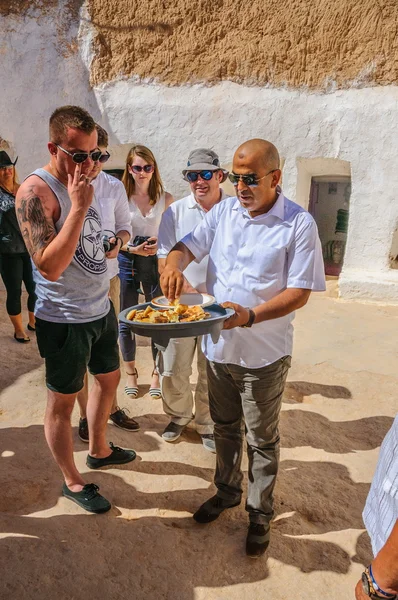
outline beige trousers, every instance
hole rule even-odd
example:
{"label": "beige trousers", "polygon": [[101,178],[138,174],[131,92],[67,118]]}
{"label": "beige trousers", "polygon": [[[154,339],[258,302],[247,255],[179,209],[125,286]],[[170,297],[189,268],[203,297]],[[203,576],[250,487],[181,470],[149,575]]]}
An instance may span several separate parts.
{"label": "beige trousers", "polygon": [[[213,422],[210,415],[207,383],[206,360],[201,348],[201,337],[196,338],[179,338],[170,340],[165,352],[159,352],[158,359],[158,367],[161,378],[161,386],[164,412],[177,424],[186,425],[192,421],[199,434],[208,434],[213,433]],[[192,365],[196,349],[198,377],[195,393],[195,402],[191,391],[190,377],[192,373]]]}

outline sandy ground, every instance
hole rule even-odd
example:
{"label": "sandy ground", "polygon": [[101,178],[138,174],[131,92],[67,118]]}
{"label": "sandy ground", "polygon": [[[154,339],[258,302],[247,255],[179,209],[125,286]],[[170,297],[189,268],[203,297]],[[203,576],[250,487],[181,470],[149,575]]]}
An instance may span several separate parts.
{"label": "sandy ground", "polygon": [[75,457],[79,467],[115,505],[106,515],[90,515],[60,496],[61,479],[42,435],[45,398],[42,363],[34,341],[25,347],[14,342],[4,309],[4,292],[0,292],[0,428],[1,449],[0,544],[3,572],[0,582],[0,599],[83,600],[90,598],[121,600],[181,600],[250,599],[297,600],[353,598],[353,586],[371,555],[368,537],[363,528],[361,514],[378,455],[379,446],[397,410],[396,340],[398,308],[346,303],[318,294],[296,317],[294,361],[288,379],[281,418],[282,446],[280,472],[276,492],[276,515],[268,557],[254,562],[243,554],[247,520],[243,505],[222,515],[214,524],[197,526],[190,516],[214,491],[212,480],[215,457],[204,450],[195,431],[186,432],[175,445],[163,443],[159,435],[167,422],[160,401],[149,398],[150,347],[140,345],[138,357],[140,396],[135,402],[123,397],[123,380],[119,389],[119,402],[137,416],[142,428],[138,433],[128,433],[109,425],[108,438],[123,447],[133,447],[139,455],[134,463],[100,472],[89,472],[85,464],[87,446],[77,438],[77,409],[74,414]]}

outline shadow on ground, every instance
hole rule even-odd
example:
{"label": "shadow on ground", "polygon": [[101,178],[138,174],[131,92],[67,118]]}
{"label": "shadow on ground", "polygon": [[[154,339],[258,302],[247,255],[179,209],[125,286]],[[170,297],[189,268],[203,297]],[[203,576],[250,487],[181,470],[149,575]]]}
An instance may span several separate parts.
{"label": "shadow on ground", "polygon": [[1,374],[0,393],[8,387],[15,384],[17,378],[36,369],[44,363],[38,352],[37,345],[34,332],[29,332],[31,342],[26,344],[20,344],[13,339],[13,334],[14,330],[9,322],[5,322],[0,317],[0,356]]}
{"label": "shadow on ground", "polygon": [[350,452],[371,450],[379,447],[394,419],[384,416],[367,417],[350,421],[332,421],[321,415],[312,411],[296,410],[285,410],[281,412],[280,423],[282,446],[286,448],[294,448],[302,446],[309,446],[332,453],[344,454]]}
{"label": "shadow on ground", "polygon": [[313,395],[320,395],[326,398],[335,399],[352,399],[352,392],[347,387],[336,385],[329,385],[303,381],[288,381],[285,387],[283,401],[290,403],[302,403],[305,397]]}
{"label": "shadow on ground", "polygon": [[[187,513],[193,513],[202,502],[213,494],[213,470],[179,462],[145,460],[139,456],[133,463],[111,471],[89,472],[87,479],[100,485],[102,491],[115,505],[106,515],[88,515],[59,495],[62,479],[46,445],[42,426],[35,425],[24,428],[1,429],[0,470],[2,493],[0,497],[1,551],[6,560],[2,585],[6,597],[29,599],[56,597],[82,600],[90,596],[142,600],[174,597],[177,588],[179,600],[194,600],[195,587],[220,587],[263,580],[268,576],[267,560],[253,561],[244,556],[244,548],[247,520],[243,505],[225,513],[216,522],[206,526],[198,526]],[[294,566],[304,572],[329,571],[343,574],[349,572],[351,557],[335,543],[296,537],[352,528],[363,528],[361,512],[369,486],[352,482],[346,467],[334,463],[282,461],[276,491],[276,514],[280,516],[274,523],[269,555],[282,563]],[[198,489],[144,492],[127,483],[136,473],[177,477],[184,475],[198,478],[207,484]],[[134,446],[139,453],[158,449],[158,441],[143,430],[134,436]],[[63,514],[44,518],[23,516],[54,507],[58,503]],[[156,510],[160,516],[129,517],[128,509]],[[366,543],[359,545],[357,560],[366,559]],[[166,511],[176,511],[172,517]],[[146,425],[152,421],[147,415]]]}

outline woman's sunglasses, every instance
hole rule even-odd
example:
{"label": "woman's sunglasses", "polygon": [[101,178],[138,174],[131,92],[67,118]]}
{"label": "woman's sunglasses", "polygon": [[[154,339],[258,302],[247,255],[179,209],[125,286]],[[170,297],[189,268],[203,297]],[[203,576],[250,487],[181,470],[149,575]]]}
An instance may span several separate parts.
{"label": "woman's sunglasses", "polygon": [[130,167],[133,172],[137,174],[141,173],[143,171],[148,174],[151,173],[153,173],[154,169],[154,165],[146,164],[148,165],[144,165],[143,167],[139,165],[131,165]]}
{"label": "woman's sunglasses", "polygon": [[210,170],[205,170],[198,172],[192,171],[188,171],[186,174],[186,178],[190,183],[197,182],[199,175],[203,180],[208,181],[212,179],[213,175],[216,171]]}
{"label": "woman's sunglasses", "polygon": [[90,157],[92,161],[97,162],[99,161],[102,154],[101,150],[95,150],[89,153],[84,152],[80,152],[72,153],[66,150],[56,143],[55,146],[71,157],[74,163],[80,164],[86,161]]}
{"label": "woman's sunglasses", "polygon": [[229,173],[228,177],[231,182],[235,187],[238,186],[240,179],[246,186],[251,187],[256,187],[258,184],[258,182],[266,177],[271,173],[275,172],[278,169],[275,169],[270,171],[265,175],[263,177],[257,178],[257,174],[253,173],[243,175],[239,175],[234,173]]}

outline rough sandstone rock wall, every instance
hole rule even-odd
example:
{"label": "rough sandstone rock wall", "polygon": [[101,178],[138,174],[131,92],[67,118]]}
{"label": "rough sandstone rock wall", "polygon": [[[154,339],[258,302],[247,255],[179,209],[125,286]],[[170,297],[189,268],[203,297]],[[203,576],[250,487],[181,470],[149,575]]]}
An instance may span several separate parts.
{"label": "rough sandstone rock wall", "polygon": [[91,70],[91,81],[93,85],[118,78],[135,76],[140,79],[154,80],[171,85],[200,82],[212,84],[224,79],[245,84],[300,87],[307,86],[311,89],[329,89],[368,85],[383,85],[396,83],[398,78],[398,0],[289,0],[285,2],[274,0],[256,0],[246,3],[235,0],[162,0],[88,0],[87,4],[92,23],[96,29],[94,40],[94,58]]}

